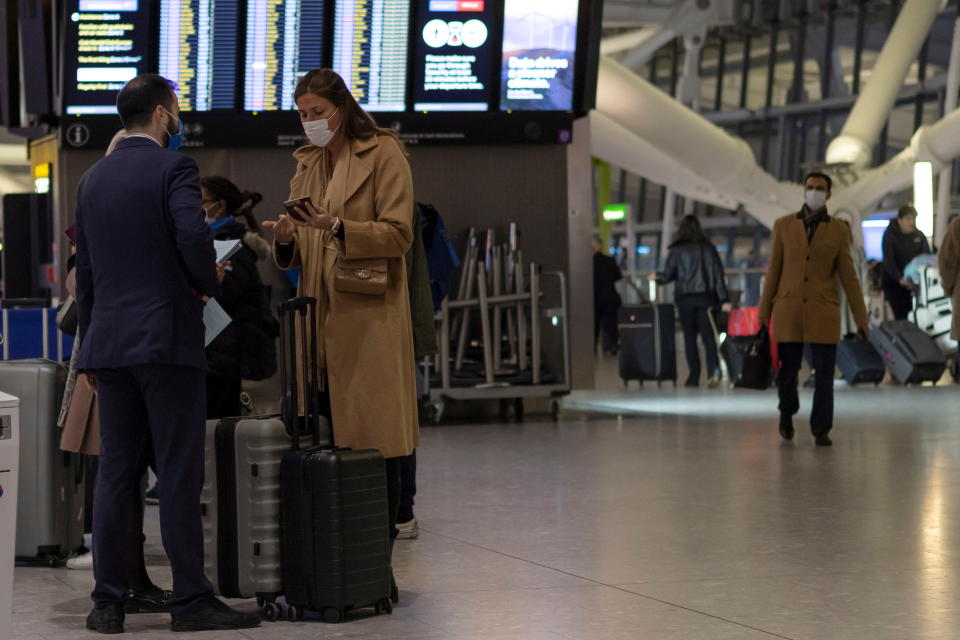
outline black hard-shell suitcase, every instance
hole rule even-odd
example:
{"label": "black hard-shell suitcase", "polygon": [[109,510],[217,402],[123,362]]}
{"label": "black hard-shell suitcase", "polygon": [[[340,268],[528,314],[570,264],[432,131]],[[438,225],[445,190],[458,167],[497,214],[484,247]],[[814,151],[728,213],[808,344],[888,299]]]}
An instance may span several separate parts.
{"label": "black hard-shell suitcase", "polygon": [[677,375],[675,340],[675,313],[673,304],[650,304],[622,307],[619,312],[618,323],[620,338],[619,367],[620,376],[626,385],[630,380],[638,380],[642,385],[645,380],[653,380],[659,382],[669,380],[676,383]]}
{"label": "black hard-shell suitcase", "polygon": [[902,384],[917,383],[928,381],[936,383],[943,374],[946,366],[946,357],[932,338],[915,325],[907,321],[895,321],[883,322],[879,327],[870,333],[871,342],[883,358],[892,375]]}
{"label": "black hard-shell suitcase", "polygon": [[769,388],[773,380],[773,370],[770,352],[770,337],[766,330],[762,329],[759,333],[752,336],[727,336],[720,348],[721,354],[727,366],[729,377],[734,387],[762,390]]}
{"label": "black hard-shell suitcase", "polygon": [[[327,444],[319,444],[322,423],[315,339],[308,341],[306,326],[316,327],[316,299],[296,298],[281,306],[282,321],[290,328],[283,335],[293,336],[298,316],[301,329],[301,353],[311,355],[309,382],[306,363],[308,356],[304,354],[301,381],[305,393],[299,394],[296,378],[284,382],[283,411],[286,421],[294,426],[294,449],[283,454],[280,478],[282,514],[282,572],[285,596],[297,618],[306,610],[319,612],[326,622],[339,622],[349,610],[367,607],[392,613],[388,507],[384,458],[378,450],[353,450],[335,447],[332,423]],[[300,421],[295,418],[301,394],[304,403],[303,422],[313,431],[314,447],[298,449]],[[281,347],[288,358],[295,360],[295,340],[285,340]]]}
{"label": "black hard-shell suitcase", "polygon": [[882,381],[886,372],[883,359],[873,346],[865,340],[849,335],[842,340],[837,349],[837,365],[846,381],[852,386],[861,383],[872,383],[876,385]]}

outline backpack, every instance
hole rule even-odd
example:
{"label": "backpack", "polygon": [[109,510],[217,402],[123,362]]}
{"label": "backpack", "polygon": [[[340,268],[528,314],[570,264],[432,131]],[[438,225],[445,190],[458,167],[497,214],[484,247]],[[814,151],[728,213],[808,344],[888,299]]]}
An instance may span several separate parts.
{"label": "backpack", "polygon": [[433,205],[419,203],[422,220],[422,231],[434,308],[435,312],[439,310],[442,302],[448,295],[450,288],[454,270],[459,267],[461,263],[454,246],[447,234],[442,217]]}

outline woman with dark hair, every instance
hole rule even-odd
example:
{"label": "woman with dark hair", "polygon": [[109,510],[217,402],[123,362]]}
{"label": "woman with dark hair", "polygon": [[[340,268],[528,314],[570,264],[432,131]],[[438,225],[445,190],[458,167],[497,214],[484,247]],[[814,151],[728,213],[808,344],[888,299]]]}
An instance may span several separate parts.
{"label": "woman with dark hair", "polygon": [[259,193],[242,192],[228,179],[218,176],[208,176],[201,179],[203,204],[207,220],[217,240],[242,240],[245,245],[230,258],[217,300],[232,321],[206,348],[208,370],[206,384],[208,419],[241,415],[241,384],[243,379],[260,380],[268,378],[275,373],[277,364],[275,339],[279,332],[279,327],[269,308],[266,291],[257,268],[257,260],[270,254],[269,245],[258,233],[259,227],[252,208],[263,199]]}
{"label": "woman with dark hair", "polygon": [[274,230],[276,263],[283,269],[302,267],[298,294],[318,298],[318,355],[328,384],[324,385],[338,445],[359,449],[379,449],[386,459],[390,539],[395,541],[400,492],[400,458],[409,455],[419,442],[412,322],[404,257],[413,242],[412,220],[414,204],[412,178],[404,147],[393,131],[380,128],[358,104],[341,77],[330,69],[311,71],[298,81],[294,96],[309,144],[293,153],[299,164],[291,183],[290,199],[308,196],[312,200],[296,210],[302,221],[285,214],[263,225]]}
{"label": "woman with dark hair", "polygon": [[918,255],[931,253],[927,238],[916,227],[917,211],[912,205],[905,205],[899,209],[897,218],[892,219],[882,238],[883,265],[882,286],[885,297],[893,312],[895,319],[905,321],[913,307],[913,283],[904,277],[903,272],[906,266]]}
{"label": "woman with dark hair", "polygon": [[670,248],[664,272],[652,277],[660,284],[675,282],[675,299],[684,336],[685,351],[689,369],[686,387],[699,387],[700,367],[697,338],[698,333],[703,343],[709,375],[708,386],[713,389],[720,384],[721,376],[712,315],[718,306],[728,307],[728,298],[723,265],[715,248],[703,232],[698,219],[690,214],[682,219],[674,242]]}

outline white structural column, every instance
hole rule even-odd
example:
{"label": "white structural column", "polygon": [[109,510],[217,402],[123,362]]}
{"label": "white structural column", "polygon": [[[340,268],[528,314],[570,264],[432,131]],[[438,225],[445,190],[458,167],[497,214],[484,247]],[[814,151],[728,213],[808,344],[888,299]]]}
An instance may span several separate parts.
{"label": "white structural column", "polygon": [[[752,151],[746,142],[729,134],[678,102],[648,82],[607,57],[601,57],[599,76],[597,110],[648,144],[699,179],[698,183],[745,207],[749,212],[766,225],[771,226],[776,217],[797,209],[801,204],[802,190],[799,185],[779,182],[758,167]],[[665,182],[669,188],[677,185]]]}
{"label": "white structural column", "polygon": [[652,43],[664,41],[668,42],[674,36],[673,32],[660,25],[651,25],[645,27],[606,38],[602,40],[600,48],[601,54],[608,55],[635,49],[642,46],[647,47]]}
{"label": "white structural column", "polygon": [[839,136],[831,142],[827,149],[826,160],[828,164],[849,164],[859,168],[867,166],[880,133],[894,105],[911,65],[915,60],[943,3],[943,0],[907,0],[902,9],[874,65],[870,78],[860,94]]}
{"label": "white structural column", "polygon": [[[949,114],[957,108],[958,96],[960,89],[960,17],[955,21],[948,70],[947,83],[944,104],[944,114]],[[934,239],[935,246],[939,246],[947,227],[947,220],[950,210],[952,186],[952,167],[947,163],[939,175],[938,192],[936,207],[935,232]]]}

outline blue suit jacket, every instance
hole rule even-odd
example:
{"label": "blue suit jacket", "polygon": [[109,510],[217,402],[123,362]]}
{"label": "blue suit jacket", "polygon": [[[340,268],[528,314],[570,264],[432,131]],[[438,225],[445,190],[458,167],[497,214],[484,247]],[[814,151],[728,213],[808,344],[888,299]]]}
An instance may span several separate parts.
{"label": "blue suit jacket", "polygon": [[88,170],[79,182],[77,202],[77,300],[81,348],[77,369],[122,368],[148,364],[161,364],[205,368],[203,306],[199,292],[212,298],[219,294],[212,233],[204,219],[197,164],[187,156],[164,149],[148,138],[135,137],[122,141],[113,152]]}

